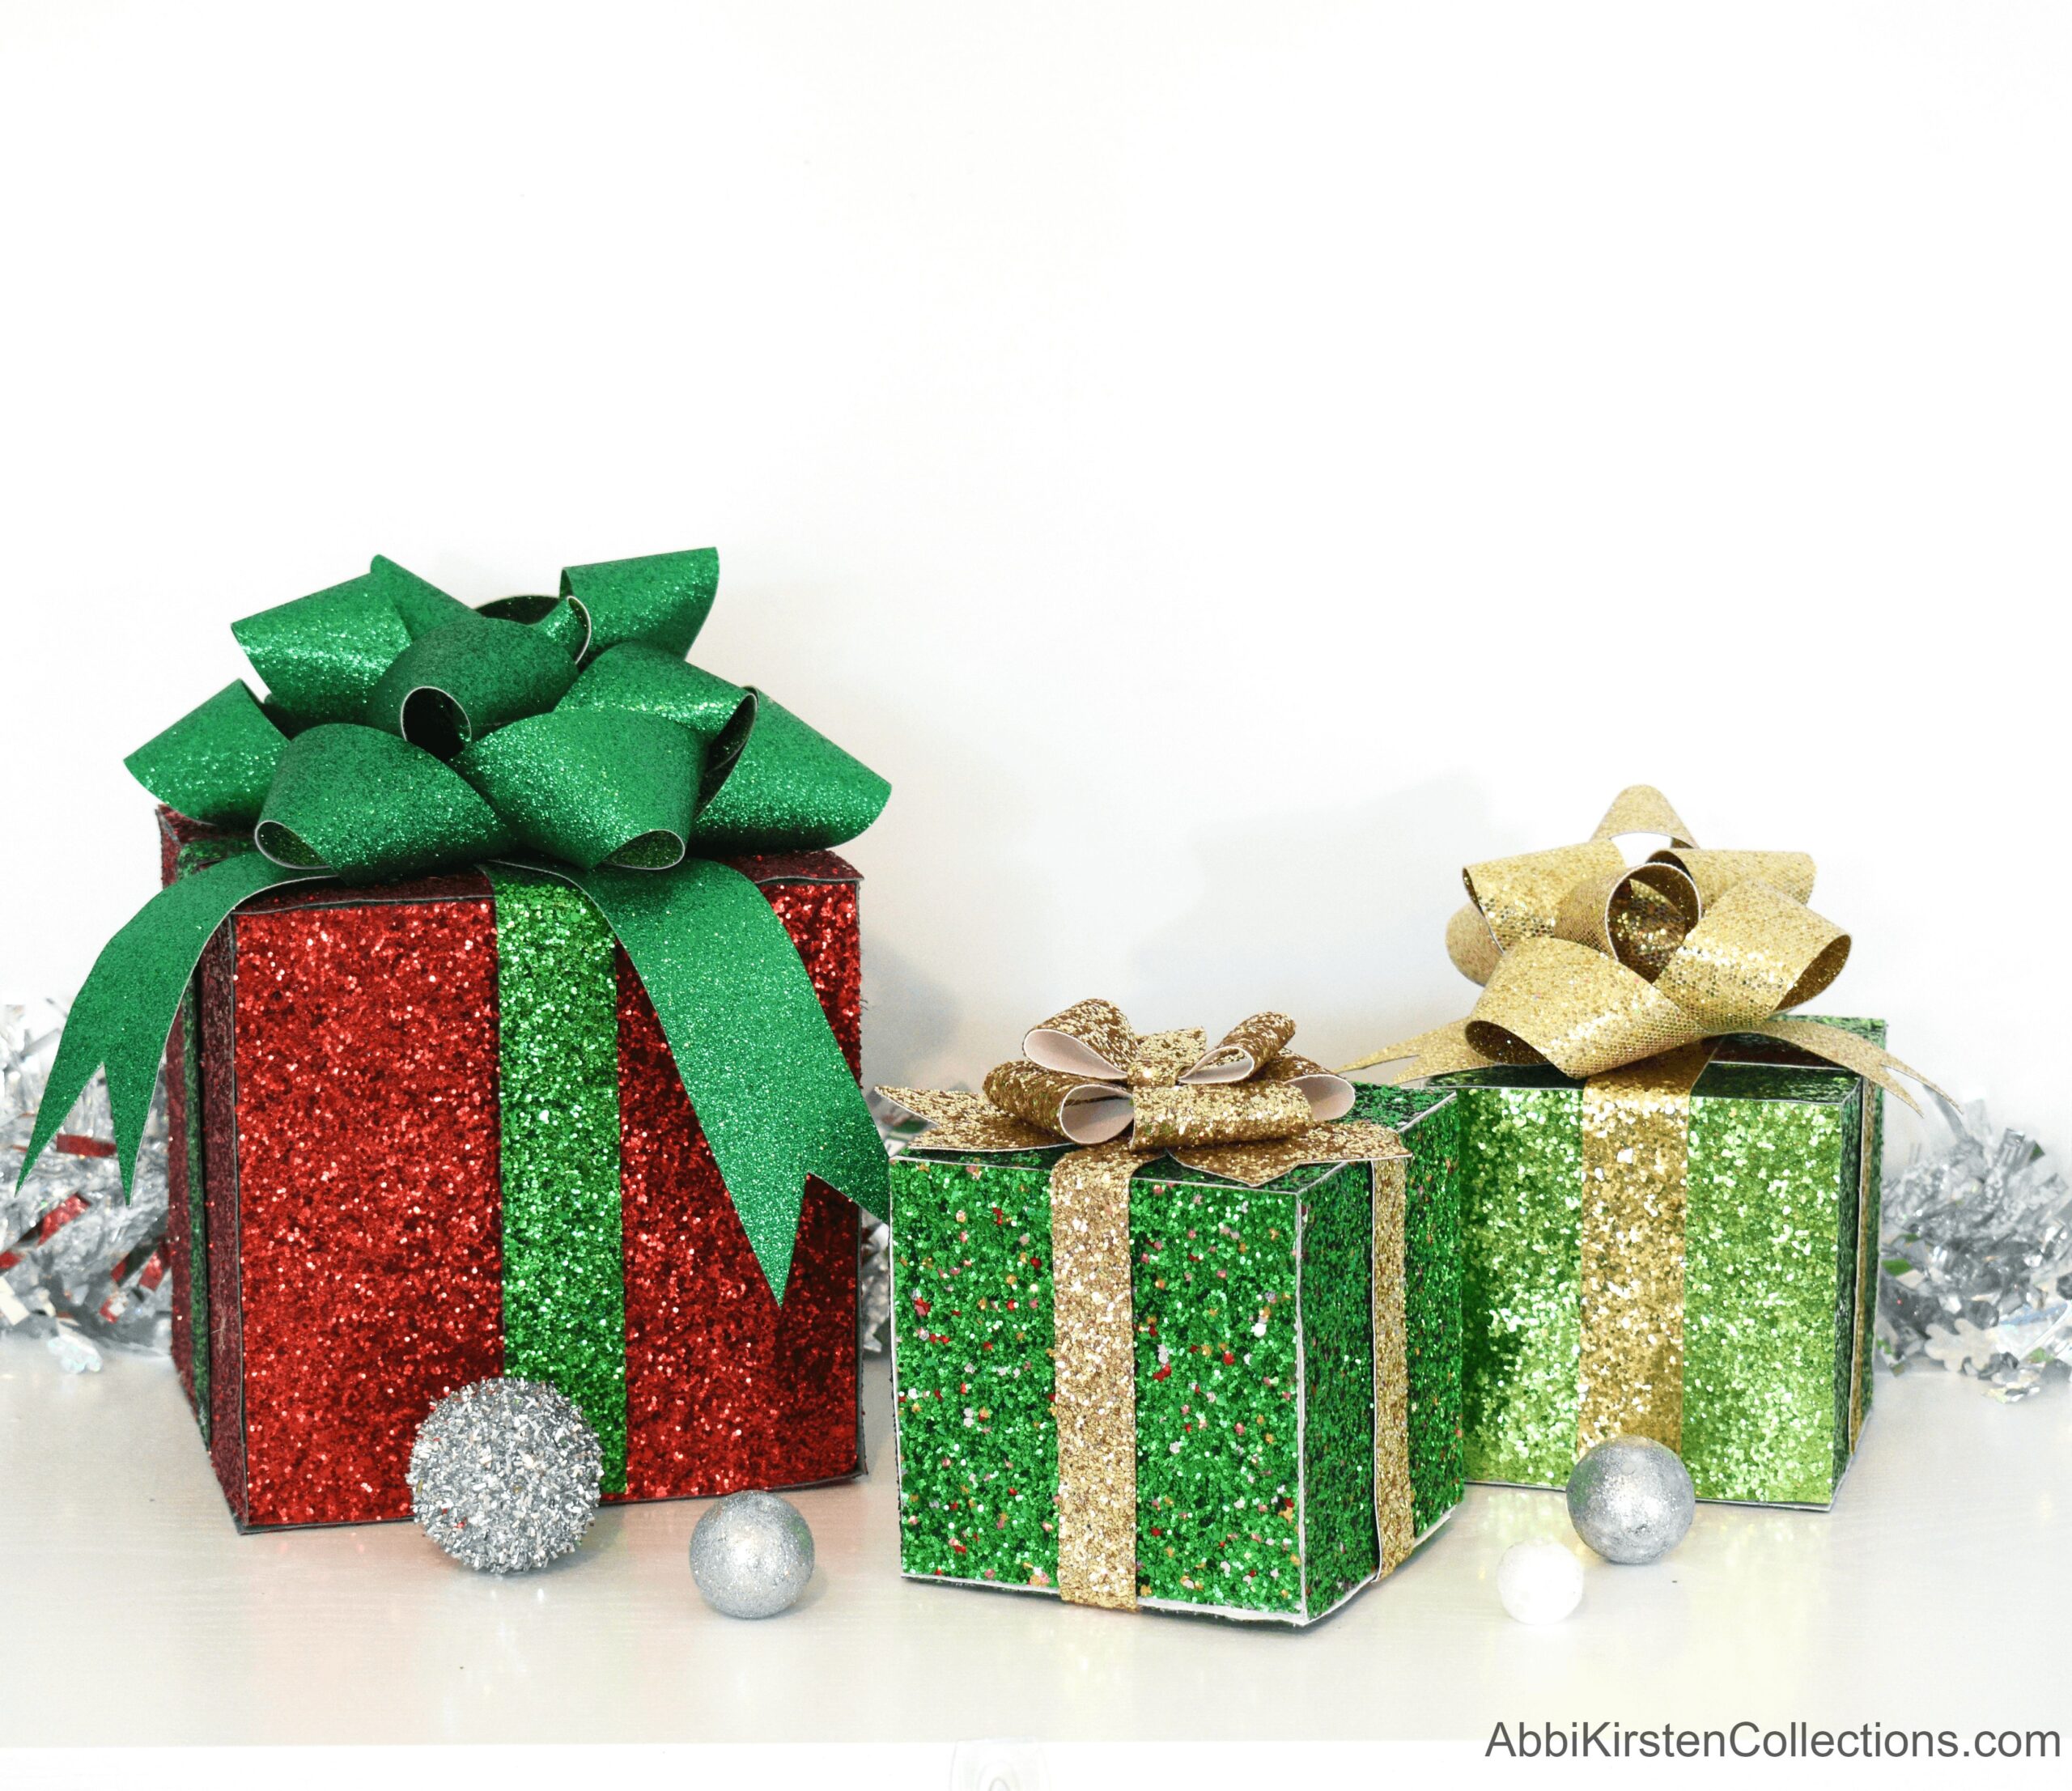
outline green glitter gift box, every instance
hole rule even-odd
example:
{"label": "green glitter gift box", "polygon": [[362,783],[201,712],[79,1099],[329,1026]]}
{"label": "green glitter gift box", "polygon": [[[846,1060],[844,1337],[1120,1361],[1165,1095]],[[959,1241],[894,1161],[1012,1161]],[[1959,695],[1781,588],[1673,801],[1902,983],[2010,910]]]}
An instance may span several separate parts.
{"label": "green glitter gift box", "polygon": [[[1659,790],[1637,784],[1620,792],[1589,841],[1468,864],[1463,874],[1468,899],[1446,928],[1449,957],[1482,990],[1466,1017],[1372,1051],[1347,1070],[1405,1063],[1395,1079],[1454,1089],[1461,1104],[1466,1455],[1471,1479],[1562,1486],[1581,1454],[1616,1434],[1648,1437],[1679,1450],[1701,1499],[1824,1507],[1834,1500],[1866,1412],[1883,1094],[1914,1101],[1903,1082],[1933,1085],[1884,1050],[1883,1021],[1807,1018],[1793,1012],[1828,989],[1848,961],[1850,936],[1811,907],[1815,865],[1798,851],[1703,849]],[[1620,841],[1642,835],[1670,842],[1636,863]]]}
{"label": "green glitter gift box", "polygon": [[[1450,1512],[1461,1496],[1459,1231],[1454,1175],[1456,1101],[1440,1093],[1369,1090],[1362,1117],[1384,1127],[1382,1160],[1306,1161],[1255,1186],[1142,1150],[1117,1162],[1119,1296],[1098,1323],[1119,1335],[1121,1420],[1080,1470],[1087,1508],[1119,1486],[1127,1509],[1107,1513],[1122,1582],[1110,1597],[1074,1590],[1070,1527],[1102,1515],[1072,1509],[1072,1405],[1092,1396],[1068,1385],[1089,1326],[1085,1277],[1057,1260],[1087,1224],[1067,1210],[1064,1165],[1099,1152],[909,1148],[892,1163],[893,1313],[902,1568],[910,1577],[1119,1606],[1300,1625],[1317,1621],[1389,1569]],[[923,1111],[911,1090],[891,1093]]]}
{"label": "green glitter gift box", "polygon": [[[1826,1063],[1751,1060],[1788,1055],[1768,1040],[1727,1041],[1691,1088],[1683,1197],[1636,1216],[1591,1195],[1586,1173],[1586,1085],[1548,1067],[1489,1067],[1433,1079],[1454,1093],[1459,1115],[1466,1474],[1472,1480],[1560,1487],[1589,1441],[1592,1406],[1607,1413],[1596,1427],[1659,1431],[1666,1419],[1700,1499],[1824,1507],[1836,1496],[1870,1399],[1868,1347],[1874,1287],[1883,1094],[1860,1078]],[[1662,1346],[1647,1368],[1637,1369],[1603,1331],[1629,1324],[1615,1284],[1595,1301],[1590,1264],[1618,1284],[1617,1258],[1654,1249],[1681,1267]],[[1363,1088],[1359,1110],[1385,1114],[1400,1091]],[[1828,1022],[1882,1044],[1882,1022],[1841,1019]],[[1645,1281],[1645,1263],[1624,1282]]]}

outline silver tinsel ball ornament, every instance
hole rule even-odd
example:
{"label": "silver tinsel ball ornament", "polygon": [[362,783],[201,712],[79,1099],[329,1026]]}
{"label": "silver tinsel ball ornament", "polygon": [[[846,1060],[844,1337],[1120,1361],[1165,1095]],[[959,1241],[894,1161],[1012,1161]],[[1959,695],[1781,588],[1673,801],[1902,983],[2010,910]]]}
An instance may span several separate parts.
{"label": "silver tinsel ball ornament", "polygon": [[500,1377],[478,1381],[443,1399],[421,1425],[406,1475],[416,1522],[444,1551],[473,1569],[501,1574],[538,1568],[578,1547],[599,1506],[602,1457],[598,1437],[575,1405],[550,1384]]}
{"label": "silver tinsel ball ornament", "polygon": [[768,1618],[790,1607],[803,1593],[813,1572],[814,1550],[812,1533],[803,1515],[787,1500],[772,1493],[750,1491],[727,1496],[706,1513],[696,1526],[690,1545],[690,1564],[694,1579],[707,1602],[725,1616],[747,1619]]}
{"label": "silver tinsel ball ornament", "polygon": [[1695,1515],[1695,1492],[1688,1472],[1676,1453],[1657,1441],[1623,1435],[1599,1444],[1582,1457],[1567,1482],[1568,1513],[1579,1537],[1607,1561],[1631,1564],[1652,1561],[1678,1544],[1688,1532]]}

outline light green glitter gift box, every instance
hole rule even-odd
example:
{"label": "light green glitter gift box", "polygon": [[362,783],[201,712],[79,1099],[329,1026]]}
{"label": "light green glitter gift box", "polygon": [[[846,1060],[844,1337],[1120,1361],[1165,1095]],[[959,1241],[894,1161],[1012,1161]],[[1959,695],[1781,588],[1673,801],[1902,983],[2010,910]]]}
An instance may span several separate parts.
{"label": "light green glitter gift box", "polygon": [[[1420,1085],[1452,1089],[1459,1105],[1467,1469],[1471,1479],[1559,1487],[1588,1449],[1616,1434],[1649,1437],[1678,1449],[1701,1499],[1824,1507],[1836,1496],[1868,1407],[1883,1096],[1923,1079],[1884,1051],[1883,1021],[1791,1017],[1790,1011],[1826,990],[1846,963],[1849,936],[1809,907],[1815,866],[1802,852],[1700,850],[1659,791],[1637,785],[1621,793],[1590,842],[1468,866],[1468,903],[1447,929],[1450,955],[1483,990],[1467,1018],[1377,1051],[1348,1068],[1408,1060]],[[1630,866],[1617,840],[1632,834],[1667,838],[1670,846]]]}
{"label": "light green glitter gift box", "polygon": [[[1471,1480],[1561,1487],[1590,1437],[1586,1407],[1641,1397],[1651,1409],[1677,1408],[1675,1440],[1700,1499],[1827,1507],[1839,1489],[1871,1397],[1868,1343],[1874,1303],[1883,1095],[1858,1076],[1824,1064],[1753,1062],[1764,1042],[1732,1042],[1712,1059],[1691,1091],[1681,1224],[1658,1212],[1655,1243],[1681,1254],[1680,1362],[1662,1371],[1668,1386],[1590,1389],[1592,1372],[1609,1381],[1632,1373],[1602,1329],[1625,1322],[1619,1306],[1593,1297],[1585,1266],[1623,1247],[1599,1237],[1616,1219],[1591,1196],[1585,1168],[1586,1084],[1549,1068],[1494,1067],[1433,1079],[1457,1099],[1463,1255],[1463,1357],[1466,1471]],[[1362,1089],[1359,1112],[1387,1113],[1403,1091]],[[1828,1022],[1882,1044],[1882,1023],[1851,1020]],[[1630,1416],[1614,1428],[1654,1428]]]}
{"label": "light green glitter gift box", "polygon": [[[1208,1051],[1202,1033],[1136,1035],[1107,1004],[1082,1003],[1029,1035],[1026,1060],[995,1071],[983,1096],[892,1089],[888,1095],[934,1123],[891,1164],[894,1336],[902,1568],[910,1577],[1059,1596],[1071,1602],[1302,1625],[1324,1616],[1403,1560],[1461,1497],[1459,1221],[1454,1183],[1456,1101],[1443,1093],[1369,1090],[1358,1122],[1332,1123],[1351,1106],[1351,1085],[1284,1050],[1293,1022],[1261,1015]],[[1098,1054],[1075,1060],[1056,1042],[1075,1033],[1098,1039]],[[1238,1080],[1187,1081],[1238,1068]]]}

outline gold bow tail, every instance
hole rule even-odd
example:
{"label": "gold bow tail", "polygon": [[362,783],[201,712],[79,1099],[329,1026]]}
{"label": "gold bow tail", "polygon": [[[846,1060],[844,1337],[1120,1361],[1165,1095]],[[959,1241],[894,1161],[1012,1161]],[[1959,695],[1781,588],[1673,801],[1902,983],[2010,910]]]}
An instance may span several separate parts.
{"label": "gold bow tail", "polygon": [[[1917,1107],[1900,1077],[1934,1089],[1919,1073],[1848,1026],[1789,1014],[1829,987],[1848,961],[1849,936],[1811,908],[1815,863],[1800,851],[1704,850],[1660,791],[1636,785],[1620,793],[1588,842],[1468,865],[1463,874],[1470,902],[1450,921],[1446,936],[1452,961],[1483,991],[1464,1020],[1388,1045],[1345,1067],[1345,1072],[1400,1063],[1391,1080],[1419,1084],[1506,1067],[1550,1066],[1582,1084],[1578,1455],[1610,1435],[1633,1432],[1683,1448],[1688,1162],[1692,1090],[1729,1039],[1739,1060],[1835,1066]],[[1848,1405],[1851,1448],[1866,1404],[1864,1312],[1875,1243],[1877,1099],[1865,1091],[1857,1197],[1857,1323]],[[1616,841],[1633,834],[1667,837],[1669,845],[1631,866]]]}
{"label": "gold bow tail", "polygon": [[[1140,1602],[1137,1381],[1140,1342],[1165,1351],[1137,1310],[1131,1237],[1131,1179],[1141,1167],[1169,1155],[1186,1168],[1258,1189],[1303,1165],[1366,1162],[1373,1167],[1373,1255],[1352,1265],[1370,1273],[1375,1419],[1374,1554],[1385,1574],[1409,1553],[1416,1538],[1410,1458],[1405,1305],[1406,1165],[1412,1154],[1393,1127],[1347,1118],[1357,1096],[1352,1084],[1288,1050],[1295,1024],[1284,1014],[1257,1014],[1212,1046],[1199,1029],[1139,1034],[1112,1003],[1078,1003],[1027,1033],[1021,1058],[993,1069],[979,1093],[886,1087],[879,1093],[931,1124],[916,1151],[1001,1153],[1074,1147],[1048,1161],[1050,1330],[1056,1462],[1056,1589],[1067,1601],[1130,1610]],[[1187,1244],[1186,1276],[1230,1239]],[[895,1322],[928,1299],[895,1289]],[[1204,1301],[1221,1299],[1219,1275],[1202,1269]],[[1238,1437],[1249,1423],[1282,1424],[1270,1412],[1234,1416]],[[1279,1390],[1276,1399],[1301,1398],[1300,1386]],[[906,1241],[894,1211],[895,1250]],[[1266,1332],[1263,1311],[1251,1335]]]}

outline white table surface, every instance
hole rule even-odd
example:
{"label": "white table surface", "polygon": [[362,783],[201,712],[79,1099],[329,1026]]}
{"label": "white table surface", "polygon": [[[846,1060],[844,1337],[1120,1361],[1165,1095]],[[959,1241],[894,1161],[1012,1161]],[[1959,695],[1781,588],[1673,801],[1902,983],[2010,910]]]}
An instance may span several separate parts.
{"label": "white table surface", "polygon": [[1880,1378],[1876,1411],[1837,1509],[1828,1516],[1707,1505],[1675,1555],[1649,1568],[1588,1564],[1584,1606],[1563,1625],[1530,1630],[1504,1616],[1492,1589],[1497,1557],[1514,1539],[1569,1534],[1558,1495],[1480,1488],[1406,1567],[1315,1630],[1291,1632],[1065,1607],[1044,1599],[908,1583],[897,1577],[888,1392],[880,1361],[868,1383],[871,1479],[794,1496],[815,1530],[821,1568],[800,1607],[764,1623],[730,1623],[701,1605],[686,1562],[701,1501],[610,1509],[578,1555],[538,1575],[499,1581],[461,1570],[406,1524],[240,1538],[233,1529],[168,1364],[114,1356],[100,1375],[64,1377],[37,1343],[0,1339],[0,1731],[9,1742],[916,1740],[1015,1734],[1044,1739],[1485,1738],[1497,1718],[1726,1724],[1738,1721],[2072,1727],[2065,1629],[2072,1572],[2072,1400],[2063,1388],[2012,1409],[1940,1373]]}

